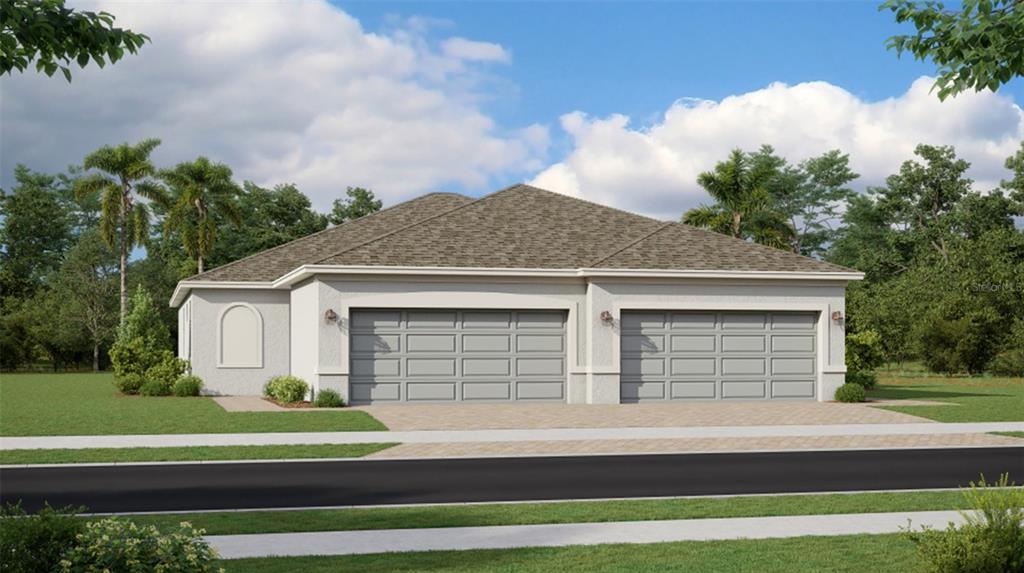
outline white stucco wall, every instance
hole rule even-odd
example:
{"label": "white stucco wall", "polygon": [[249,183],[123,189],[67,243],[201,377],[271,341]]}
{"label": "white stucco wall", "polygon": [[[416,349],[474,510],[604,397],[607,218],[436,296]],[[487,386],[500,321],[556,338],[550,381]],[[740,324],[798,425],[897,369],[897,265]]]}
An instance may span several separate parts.
{"label": "white stucco wall", "polygon": [[[269,378],[276,375],[288,374],[290,370],[290,318],[289,314],[290,298],[288,291],[240,289],[236,290],[194,289],[189,297],[193,321],[192,332],[191,356],[192,373],[204,379],[204,393],[218,395],[258,395]],[[220,339],[220,318],[225,309],[242,302],[258,312],[262,327],[258,337],[262,339],[261,352],[262,367],[228,367],[219,364],[220,345],[225,342]]]}

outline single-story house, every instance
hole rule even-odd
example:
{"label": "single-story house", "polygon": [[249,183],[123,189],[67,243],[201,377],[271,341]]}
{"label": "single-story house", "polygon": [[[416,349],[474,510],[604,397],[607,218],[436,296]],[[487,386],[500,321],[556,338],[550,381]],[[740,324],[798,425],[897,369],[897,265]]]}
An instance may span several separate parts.
{"label": "single-story house", "polygon": [[677,223],[658,220],[525,185],[517,185],[477,199],[449,193],[431,193],[180,281],[170,302],[179,312],[179,351],[212,394],[257,395],[271,376],[289,374],[304,378],[314,391],[332,388],[353,404],[448,402],[521,402],[615,403],[688,400],[829,400],[844,381],[844,309],[846,284],[863,276],[850,269]]}

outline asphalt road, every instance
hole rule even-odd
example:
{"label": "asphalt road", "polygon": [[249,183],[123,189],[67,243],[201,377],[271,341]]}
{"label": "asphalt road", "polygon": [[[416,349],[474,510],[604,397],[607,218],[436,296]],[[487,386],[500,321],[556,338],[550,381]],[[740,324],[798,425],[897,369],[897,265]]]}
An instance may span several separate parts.
{"label": "asphalt road", "polygon": [[52,506],[83,505],[95,512],[149,511],[350,505],[567,499],[933,488],[963,486],[983,473],[991,480],[1006,472],[1019,482],[1024,478],[1024,448],[996,448],[612,456],[317,462],[212,464],[0,469],[0,499],[6,502],[21,500],[27,509],[39,508],[47,500]]}

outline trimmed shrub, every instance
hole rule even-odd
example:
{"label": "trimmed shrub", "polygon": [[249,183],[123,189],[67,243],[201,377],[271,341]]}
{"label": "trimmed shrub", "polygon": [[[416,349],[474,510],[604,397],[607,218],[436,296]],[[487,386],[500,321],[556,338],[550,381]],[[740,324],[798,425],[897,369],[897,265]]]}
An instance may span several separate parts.
{"label": "trimmed shrub", "polygon": [[130,303],[130,309],[123,322],[119,325],[117,335],[109,353],[115,376],[115,383],[123,393],[135,393],[141,390],[141,384],[136,385],[135,380],[120,381],[134,376],[146,379],[147,371],[163,359],[163,351],[170,352],[171,344],[168,332],[150,295],[140,286],[132,297]]}
{"label": "trimmed shrub", "polygon": [[345,406],[345,403],[338,392],[330,389],[323,389],[318,392],[314,401],[314,405],[317,407],[340,407]]}
{"label": "trimmed shrub", "polygon": [[884,363],[884,353],[881,336],[875,330],[865,330],[860,332],[846,334],[845,358],[848,371],[855,372],[862,372],[874,370]]}
{"label": "trimmed shrub", "polygon": [[282,403],[294,403],[302,401],[309,391],[309,387],[307,383],[299,377],[290,376],[277,376],[270,379],[264,389],[264,394]]}
{"label": "trimmed shrub", "polygon": [[157,571],[171,573],[203,573],[215,571],[214,561],[217,557],[216,553],[201,537],[204,531],[193,528],[188,522],[182,522],[176,531],[164,535],[153,526],[139,526],[129,521],[116,518],[111,518],[87,523],[84,531],[78,535],[77,545],[66,553],[60,564],[60,571],[67,573],[91,573],[105,571],[129,573],[139,573]]}
{"label": "trimmed shrub", "polygon": [[864,387],[858,384],[852,383],[845,383],[836,390],[835,395],[835,400],[846,403],[864,402],[866,398]]}
{"label": "trimmed shrub", "polygon": [[172,391],[175,396],[182,397],[192,397],[199,396],[203,386],[202,379],[194,375],[188,375],[179,377],[172,387]]}
{"label": "trimmed shrub", "polygon": [[145,380],[142,374],[129,373],[119,377],[115,377],[114,383],[120,393],[131,395],[134,394],[138,394]]}
{"label": "trimmed shrub", "polygon": [[1024,571],[1024,489],[1012,487],[1005,473],[998,482],[990,485],[986,484],[983,476],[979,483],[971,483],[970,489],[964,491],[965,499],[974,512],[960,512],[966,522],[960,526],[950,523],[947,529],[938,531],[926,527],[917,532],[908,529],[905,534],[917,545],[919,554],[924,564],[924,571],[928,573],[1013,573]]}
{"label": "trimmed shrub", "polygon": [[0,508],[0,570],[12,573],[49,573],[57,569],[64,554],[76,545],[76,536],[85,531],[85,522],[76,515],[81,509],[68,508],[56,509],[46,506],[36,514],[29,515],[19,505],[8,504]]}
{"label": "trimmed shrub", "polygon": [[174,384],[186,372],[188,365],[187,361],[177,358],[170,350],[163,350],[158,353],[158,360],[145,372],[145,381],[140,391],[145,396],[164,396],[171,395]]}
{"label": "trimmed shrub", "polygon": [[855,371],[851,372],[847,372],[845,376],[846,383],[851,384],[856,384],[866,389],[871,389],[875,387],[877,383],[877,375],[871,371]]}

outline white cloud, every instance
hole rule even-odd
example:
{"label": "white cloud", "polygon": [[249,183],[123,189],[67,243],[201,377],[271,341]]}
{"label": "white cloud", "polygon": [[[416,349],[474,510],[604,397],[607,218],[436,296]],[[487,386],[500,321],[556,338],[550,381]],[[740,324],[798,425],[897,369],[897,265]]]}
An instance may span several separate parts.
{"label": "white cloud", "polygon": [[991,188],[1005,175],[1003,160],[1014,153],[1024,135],[1024,112],[1010,98],[989,92],[968,93],[942,103],[930,92],[931,78],[920,78],[901,96],[871,103],[827,82],[809,82],[790,86],[776,82],[767,88],[714,101],[686,99],[675,102],[654,125],[631,127],[629,117],[618,115],[595,119],[577,111],[562,116],[561,125],[574,144],[564,159],[539,173],[531,183],[542,187],[663,218],[677,218],[685,210],[708,199],[695,180],[700,172],[710,169],[736,147],[752,151],[765,142],[794,162],[837,148],[850,154],[853,169],[862,175],[857,187],[880,184],[905,160],[911,158],[916,143],[953,144],[960,156],[972,162],[971,174],[980,189]]}
{"label": "white cloud", "polygon": [[115,13],[118,24],[150,35],[152,43],[111,67],[75,70],[72,84],[32,72],[3,78],[0,139],[3,177],[9,177],[18,161],[40,170],[59,170],[100,145],[157,136],[165,141],[154,156],[162,166],[204,155],[233,166],[236,176],[262,184],[294,181],[323,209],[348,185],[370,186],[388,203],[449,184],[460,184],[471,190],[487,190],[494,181],[540,169],[549,138],[545,127],[536,125],[503,130],[479,106],[490,80],[475,62],[507,59],[507,52],[499,45],[454,38],[437,45],[424,25],[400,24],[382,34],[368,33],[350,15],[322,0],[298,2],[106,2],[85,4],[87,8]]}
{"label": "white cloud", "polygon": [[509,62],[511,57],[508,51],[499,44],[479,41],[474,41],[459,37],[454,37],[446,40],[442,43],[442,52],[451,57],[471,61],[478,61]]}

